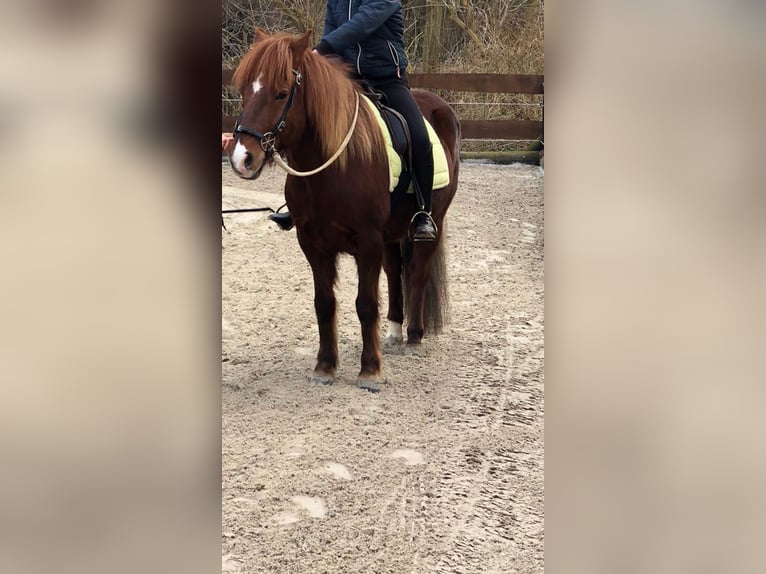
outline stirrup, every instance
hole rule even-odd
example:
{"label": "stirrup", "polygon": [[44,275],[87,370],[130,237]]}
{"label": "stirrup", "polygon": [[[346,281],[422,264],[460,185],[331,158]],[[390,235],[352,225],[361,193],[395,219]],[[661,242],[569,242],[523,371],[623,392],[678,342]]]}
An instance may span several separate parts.
{"label": "stirrup", "polygon": [[[410,221],[408,228],[408,237],[410,240],[415,242],[420,241],[434,241],[438,239],[438,234],[439,232],[438,227],[432,217],[430,212],[424,210],[420,210],[413,215]],[[434,232],[434,238],[419,238],[415,237],[412,231],[413,224],[415,221],[421,214],[425,216],[430,224],[433,228]]]}

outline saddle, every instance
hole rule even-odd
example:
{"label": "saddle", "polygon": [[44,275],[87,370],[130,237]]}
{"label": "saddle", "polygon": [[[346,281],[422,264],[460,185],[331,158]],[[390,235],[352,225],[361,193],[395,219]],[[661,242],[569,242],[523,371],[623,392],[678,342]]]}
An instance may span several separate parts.
{"label": "saddle", "polygon": [[394,150],[401,159],[402,163],[402,173],[399,178],[399,182],[393,192],[395,194],[402,193],[409,187],[410,183],[415,181],[412,175],[412,143],[409,128],[406,120],[403,115],[394,109],[382,104],[384,94],[374,91],[368,83],[360,82],[364,90],[364,94],[378,109],[391,136]]}
{"label": "saddle", "polygon": [[[387,131],[390,136],[387,140],[387,151],[389,155],[389,166],[390,170],[392,199],[397,200],[402,198],[407,194],[415,193],[418,198],[418,203],[422,204],[422,196],[417,186],[417,182],[413,175],[412,143],[410,131],[406,120],[401,113],[383,104],[385,95],[372,89],[371,85],[362,79],[355,79],[362,88],[362,94],[370,109],[376,111],[380,117],[381,128]],[[434,164],[434,172],[433,189],[440,189],[450,184],[450,176],[449,167],[445,151],[434,128],[428,121],[425,122],[431,144]],[[397,161],[391,163],[392,158]]]}
{"label": "saddle", "polygon": [[396,153],[404,160],[407,168],[411,168],[411,138],[408,125],[403,115],[397,111],[383,104],[382,101],[385,96],[381,93],[370,90],[364,93],[373,103],[380,112],[391,135]]}

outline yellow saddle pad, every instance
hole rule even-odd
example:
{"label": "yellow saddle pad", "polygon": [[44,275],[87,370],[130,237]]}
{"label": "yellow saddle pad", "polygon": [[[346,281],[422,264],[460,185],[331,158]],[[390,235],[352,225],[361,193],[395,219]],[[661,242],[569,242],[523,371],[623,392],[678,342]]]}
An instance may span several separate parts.
{"label": "yellow saddle pad", "polygon": [[[402,168],[402,163],[401,159],[394,149],[390,133],[378,109],[365,95],[361,97],[372,112],[377,121],[384,136],[388,160],[390,185],[389,183],[389,192],[393,191],[398,183]],[[439,139],[434,129],[429,122],[425,120],[426,127],[432,144],[434,169],[433,189],[439,189],[449,185],[449,170],[446,155]],[[415,193],[411,183],[406,193]]]}

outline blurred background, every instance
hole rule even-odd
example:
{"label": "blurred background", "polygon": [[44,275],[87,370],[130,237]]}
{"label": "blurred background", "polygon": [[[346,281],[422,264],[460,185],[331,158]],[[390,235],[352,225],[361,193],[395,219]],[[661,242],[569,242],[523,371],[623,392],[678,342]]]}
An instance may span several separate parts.
{"label": "blurred background", "polygon": [[192,7],[185,3],[123,2],[106,0],[3,1],[0,12],[0,384],[0,572],[210,572],[218,568],[220,526],[219,388],[220,382],[219,183],[217,145],[219,88],[205,76],[219,77],[220,25],[217,5]]}
{"label": "blurred background", "polygon": [[754,572],[763,569],[763,548],[759,543],[765,524],[763,485],[766,475],[761,408],[766,390],[763,371],[766,184],[763,171],[764,83],[766,5],[754,2],[673,2],[629,4],[587,0],[579,3],[548,2],[546,16],[546,546],[546,567],[553,572]]}

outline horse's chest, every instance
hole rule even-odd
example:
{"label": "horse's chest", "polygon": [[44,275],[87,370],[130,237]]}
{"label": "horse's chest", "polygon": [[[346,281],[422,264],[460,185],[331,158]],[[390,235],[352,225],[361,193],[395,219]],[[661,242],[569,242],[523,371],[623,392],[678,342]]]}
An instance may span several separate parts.
{"label": "horse's chest", "polygon": [[340,252],[344,252],[354,255],[358,252],[359,246],[359,234],[353,230],[338,222],[325,222],[327,223],[313,222],[309,222],[305,225],[303,230],[312,246],[320,252],[330,254]]}

